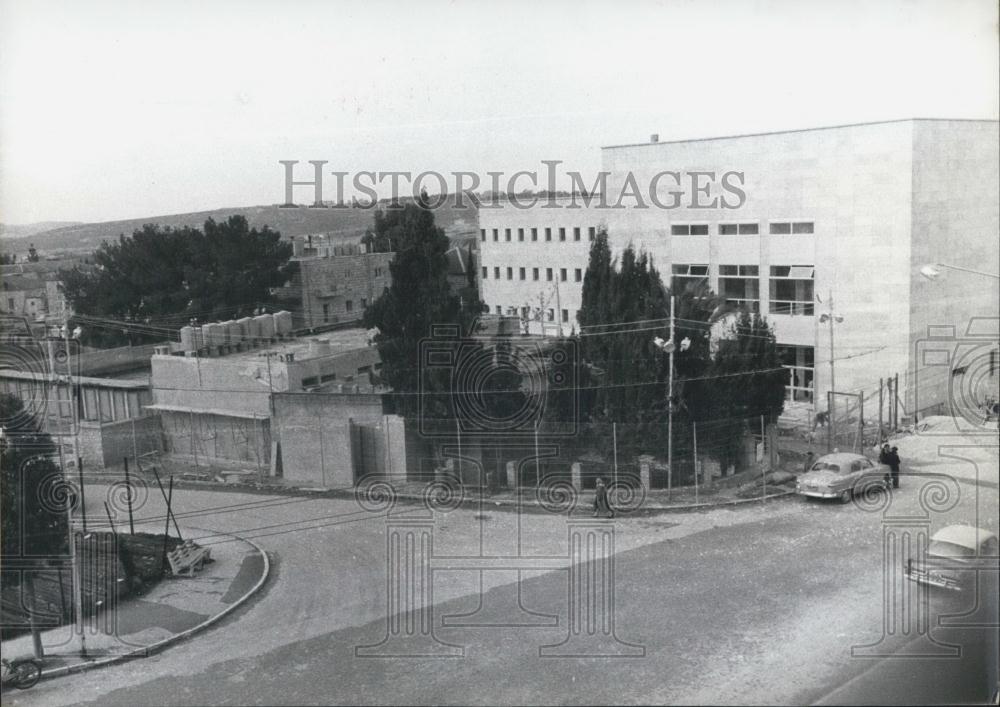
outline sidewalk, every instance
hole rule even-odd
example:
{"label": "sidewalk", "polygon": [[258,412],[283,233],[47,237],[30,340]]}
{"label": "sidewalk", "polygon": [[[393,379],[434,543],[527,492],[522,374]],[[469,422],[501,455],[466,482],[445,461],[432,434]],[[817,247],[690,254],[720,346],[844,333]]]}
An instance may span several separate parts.
{"label": "sidewalk", "polygon": [[[262,587],[269,575],[269,562],[265,553],[254,543],[234,536],[182,526],[181,531],[185,538],[199,537],[198,543],[211,549],[212,561],[192,577],[165,578],[144,595],[124,598],[120,604],[85,619],[87,656],[80,654],[80,637],[68,625],[42,632],[44,652],[42,679],[50,678],[117,662],[150,655],[215,623],[244,603]],[[32,657],[32,639],[29,633],[2,643],[2,654],[8,659]],[[163,527],[137,526],[136,531],[162,533]]]}
{"label": "sidewalk", "polygon": [[[756,503],[794,494],[794,482],[791,484],[759,486],[751,494],[741,487],[716,486],[708,488],[683,487],[671,490],[657,489],[646,491],[645,495],[611,498],[619,516],[640,515],[654,513],[694,511],[717,507]],[[576,490],[571,501],[560,489],[549,494],[544,488],[523,487],[516,490],[503,489],[492,494],[475,488],[465,488],[458,498],[439,499],[445,507],[459,503],[465,507],[490,506],[513,510],[519,506],[522,512],[547,512],[549,508],[558,509],[554,512],[566,512],[572,504],[570,515],[577,516],[589,515],[592,511],[594,489]],[[397,499],[406,502],[423,502],[427,495],[428,482],[409,482],[388,480],[394,487]],[[337,494],[347,496],[343,491]]]}

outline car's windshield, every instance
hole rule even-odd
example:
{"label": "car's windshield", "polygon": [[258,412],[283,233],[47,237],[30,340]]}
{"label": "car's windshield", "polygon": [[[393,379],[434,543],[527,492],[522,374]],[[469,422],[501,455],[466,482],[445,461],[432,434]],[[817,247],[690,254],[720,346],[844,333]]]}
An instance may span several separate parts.
{"label": "car's windshield", "polygon": [[954,557],[958,558],[973,557],[976,555],[975,549],[949,542],[939,541],[932,540],[928,548],[929,554],[941,557]]}
{"label": "car's windshield", "polygon": [[828,471],[836,473],[841,473],[841,468],[839,465],[828,462],[818,461],[812,467],[809,471]]}

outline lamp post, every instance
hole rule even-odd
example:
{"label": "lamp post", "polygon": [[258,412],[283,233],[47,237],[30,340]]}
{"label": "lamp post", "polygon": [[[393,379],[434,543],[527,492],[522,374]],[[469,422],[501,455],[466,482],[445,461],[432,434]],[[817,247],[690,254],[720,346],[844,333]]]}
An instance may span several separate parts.
{"label": "lamp post", "polygon": [[979,275],[995,279],[1000,279],[1000,274],[991,273],[963,267],[942,263],[924,264],[920,269],[921,275],[930,280],[936,280],[942,274],[940,270],[942,268]]}
{"label": "lamp post", "polygon": [[[828,400],[827,420],[828,430],[828,452],[832,450],[834,440],[836,436],[834,427],[835,423],[834,399],[835,389],[835,345],[834,322],[839,323],[843,321],[843,317],[834,314],[833,306],[832,291],[828,291],[828,298],[827,302],[828,312],[821,314],[819,323],[829,323],[830,339],[829,351],[830,383],[827,396]],[[817,295],[817,300],[821,301]]]}
{"label": "lamp post", "polygon": [[673,450],[672,439],[673,417],[673,393],[674,359],[675,346],[674,342],[675,312],[675,299],[673,294],[670,294],[670,311],[669,338],[665,341],[659,337],[654,338],[654,344],[669,355],[668,390],[668,497],[672,490],[672,462]]}

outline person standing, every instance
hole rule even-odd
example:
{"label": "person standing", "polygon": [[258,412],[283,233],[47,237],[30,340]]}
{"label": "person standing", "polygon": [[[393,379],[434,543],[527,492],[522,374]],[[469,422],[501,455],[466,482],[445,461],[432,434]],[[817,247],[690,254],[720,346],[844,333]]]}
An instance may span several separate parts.
{"label": "person standing", "polygon": [[811,468],[815,460],[814,454],[811,450],[807,452],[805,458],[802,472],[804,473],[808,472]]}
{"label": "person standing", "polygon": [[890,468],[890,472],[893,488],[899,488],[899,477],[901,461],[898,452],[898,447],[893,446],[888,454],[886,462]]}
{"label": "person standing", "polygon": [[600,514],[610,518],[614,518],[614,513],[610,505],[607,488],[602,478],[597,478],[596,485],[594,503],[594,518]]}

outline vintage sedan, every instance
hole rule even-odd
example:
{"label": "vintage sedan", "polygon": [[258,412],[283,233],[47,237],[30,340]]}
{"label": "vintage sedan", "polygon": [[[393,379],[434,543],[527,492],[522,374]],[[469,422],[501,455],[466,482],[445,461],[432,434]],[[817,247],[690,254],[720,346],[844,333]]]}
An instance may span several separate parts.
{"label": "vintage sedan", "polygon": [[910,581],[955,591],[963,591],[975,586],[976,577],[979,572],[996,573],[998,560],[998,539],[996,534],[983,529],[967,525],[952,525],[937,531],[931,538],[925,558],[909,558],[904,569],[905,576]]}
{"label": "vintage sedan", "polygon": [[863,455],[851,453],[833,453],[821,457],[804,473],[797,478],[796,491],[799,495],[816,498],[836,498],[845,503],[849,502],[854,494],[875,485],[888,489],[888,466],[876,464]]}

